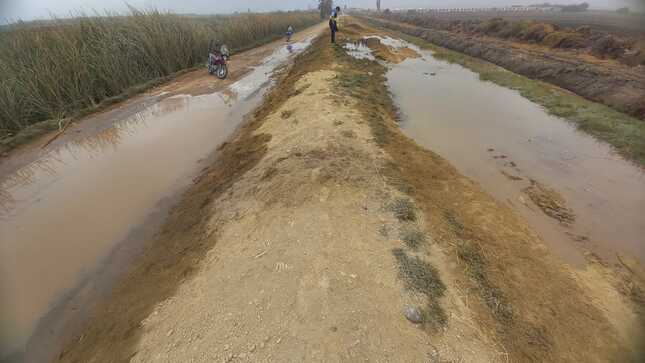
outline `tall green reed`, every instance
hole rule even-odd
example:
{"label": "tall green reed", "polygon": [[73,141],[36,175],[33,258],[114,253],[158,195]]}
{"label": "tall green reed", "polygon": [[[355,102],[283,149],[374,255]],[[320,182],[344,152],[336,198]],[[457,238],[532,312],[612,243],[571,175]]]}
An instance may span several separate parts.
{"label": "tall green reed", "polygon": [[11,134],[39,121],[70,116],[76,112],[96,105],[107,98],[119,95],[129,88],[205,62],[209,42],[214,39],[227,44],[233,51],[257,45],[284,33],[288,25],[301,29],[320,21],[315,12],[284,12],[219,16],[187,16],[164,13],[155,10],[143,11],[131,9],[127,16],[109,13],[99,16],[80,15],[72,19],[56,19],[38,24],[17,24],[0,33],[0,138]]}

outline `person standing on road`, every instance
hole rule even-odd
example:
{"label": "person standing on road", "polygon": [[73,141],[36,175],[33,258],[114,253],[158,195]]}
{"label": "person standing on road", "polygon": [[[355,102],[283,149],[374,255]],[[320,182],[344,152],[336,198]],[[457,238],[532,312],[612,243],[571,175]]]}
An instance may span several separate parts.
{"label": "person standing on road", "polygon": [[286,34],[287,38],[287,42],[289,42],[290,41],[292,36],[294,33],[294,29],[292,25],[289,25]]}
{"label": "person standing on road", "polygon": [[336,31],[337,33],[338,29],[337,19],[340,12],[340,8],[338,5],[336,8],[332,10],[332,12],[330,16],[329,25],[331,32],[331,43],[335,43]]}

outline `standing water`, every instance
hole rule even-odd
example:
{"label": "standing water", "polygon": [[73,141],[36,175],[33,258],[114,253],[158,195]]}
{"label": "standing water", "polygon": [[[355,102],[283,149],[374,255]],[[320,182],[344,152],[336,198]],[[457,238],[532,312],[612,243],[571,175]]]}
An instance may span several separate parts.
{"label": "standing water", "polygon": [[[272,72],[292,55],[305,49],[309,44],[309,40],[277,50],[246,76],[235,83],[225,92],[199,96],[181,95],[166,98],[90,137],[66,144],[3,179],[0,193],[0,360],[23,360],[25,351],[38,350],[59,334],[50,320],[62,319],[47,313],[87,291],[87,284],[101,271],[119,265],[113,256],[136,251],[134,246],[145,229],[141,225],[159,224],[174,199],[188,186],[201,167],[200,161],[205,160],[235,129],[251,109],[258,105],[270,83]],[[64,309],[79,310],[79,305]]]}
{"label": "standing water", "polygon": [[[581,250],[589,250],[611,261],[617,253],[635,256],[641,263],[645,263],[645,174],[638,168],[614,153],[610,146],[580,132],[564,120],[550,115],[541,107],[524,98],[517,92],[492,83],[479,80],[478,75],[465,68],[432,58],[432,53],[413,47],[422,57],[391,66],[387,76],[389,87],[403,116],[401,127],[404,133],[423,146],[443,156],[463,174],[473,179],[498,200],[507,202],[519,210],[545,241],[571,264],[578,265],[585,261]],[[575,214],[575,222],[568,227],[547,216],[522,192],[534,180],[561,194]]]}

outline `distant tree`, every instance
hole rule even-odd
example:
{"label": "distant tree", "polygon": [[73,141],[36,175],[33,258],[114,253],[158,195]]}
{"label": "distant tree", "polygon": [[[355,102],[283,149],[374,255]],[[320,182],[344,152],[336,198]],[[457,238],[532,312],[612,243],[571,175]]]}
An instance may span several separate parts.
{"label": "distant tree", "polygon": [[561,9],[564,12],[583,12],[588,10],[589,6],[589,4],[585,2],[577,5],[572,5],[562,6]]}
{"label": "distant tree", "polygon": [[616,10],[617,13],[626,14],[630,13],[630,8],[628,7],[623,7]]}
{"label": "distant tree", "polygon": [[319,3],[318,8],[320,12],[320,16],[322,20],[330,16],[332,11],[333,1],[331,0],[319,0]]}
{"label": "distant tree", "polygon": [[376,3],[377,11],[379,11],[380,13],[381,7],[381,0],[377,0]]}

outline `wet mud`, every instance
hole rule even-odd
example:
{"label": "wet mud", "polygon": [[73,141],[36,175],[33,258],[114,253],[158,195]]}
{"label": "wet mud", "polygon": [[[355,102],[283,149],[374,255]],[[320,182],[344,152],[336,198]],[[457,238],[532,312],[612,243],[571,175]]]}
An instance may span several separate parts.
{"label": "wet mud", "polygon": [[[0,345],[0,357],[15,360],[42,361],[47,349],[44,345],[56,344],[62,329],[77,324],[89,299],[95,299],[107,290],[119,271],[125,270],[131,257],[141,252],[143,238],[152,235],[181,193],[207,164],[218,148],[245,119],[245,115],[260,103],[265,92],[271,85],[273,72],[311,44],[309,39],[280,46],[243,77],[220,92],[195,95],[162,93],[144,98],[138,106],[111,110],[107,117],[124,117],[83,137],[62,143],[49,152],[3,176],[0,185],[0,292],[2,298]],[[26,348],[30,355],[22,355]]]}

